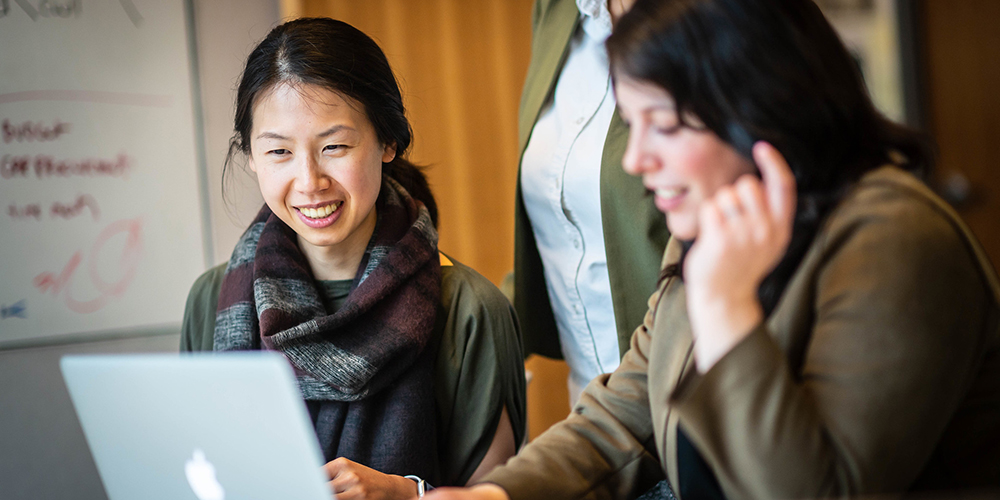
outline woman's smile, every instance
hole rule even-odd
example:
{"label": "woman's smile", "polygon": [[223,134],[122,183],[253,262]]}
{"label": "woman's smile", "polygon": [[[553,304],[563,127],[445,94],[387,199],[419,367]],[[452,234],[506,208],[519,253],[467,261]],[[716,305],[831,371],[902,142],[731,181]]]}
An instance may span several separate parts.
{"label": "woman's smile", "polygon": [[666,213],[675,210],[681,206],[686,199],[687,189],[678,187],[672,187],[668,188],[655,188],[651,189],[654,195],[654,204],[659,211]]}
{"label": "woman's smile", "polygon": [[317,229],[324,228],[333,224],[339,217],[341,213],[339,209],[343,204],[342,200],[337,202],[325,202],[320,204],[297,206],[295,208],[297,214],[304,223],[309,226]]}

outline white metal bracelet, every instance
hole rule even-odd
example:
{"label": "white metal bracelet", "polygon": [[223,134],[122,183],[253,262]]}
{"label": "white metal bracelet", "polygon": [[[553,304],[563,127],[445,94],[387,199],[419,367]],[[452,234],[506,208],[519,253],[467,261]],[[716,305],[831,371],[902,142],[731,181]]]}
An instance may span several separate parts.
{"label": "white metal bracelet", "polygon": [[418,498],[422,498],[424,496],[427,489],[427,483],[423,479],[418,476],[414,475],[406,475],[405,478],[415,481],[417,484]]}

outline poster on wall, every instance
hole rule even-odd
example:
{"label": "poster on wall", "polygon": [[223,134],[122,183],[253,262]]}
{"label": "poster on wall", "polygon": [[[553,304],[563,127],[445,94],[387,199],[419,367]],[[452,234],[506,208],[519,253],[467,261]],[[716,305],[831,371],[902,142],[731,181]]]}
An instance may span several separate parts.
{"label": "poster on wall", "polygon": [[43,342],[67,341],[112,331],[118,334],[179,325],[189,285],[204,268],[203,224],[189,38],[188,5],[182,0],[0,0],[0,231],[0,348]]}

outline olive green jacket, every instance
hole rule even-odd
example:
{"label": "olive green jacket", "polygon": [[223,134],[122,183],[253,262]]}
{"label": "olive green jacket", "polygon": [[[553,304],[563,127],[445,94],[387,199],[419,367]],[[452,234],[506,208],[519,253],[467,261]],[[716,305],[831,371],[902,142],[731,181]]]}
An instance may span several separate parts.
{"label": "olive green jacket", "polygon": [[[517,321],[508,301],[491,282],[474,270],[441,254],[441,298],[435,329],[438,347],[434,375],[435,403],[439,445],[437,454],[443,485],[464,485],[487,453],[505,407],[509,415],[516,443],[522,443],[526,429],[525,380]],[[192,286],[185,309],[180,348],[182,352],[212,350],[217,304],[226,264],[208,270]]]}
{"label": "olive green jacket", "polygon": [[[773,314],[703,375],[694,368],[684,286],[678,278],[666,279],[649,300],[649,310],[617,372],[596,378],[586,388],[574,414],[529,444],[519,455],[484,478],[505,488],[513,500],[529,499],[628,498],[643,490],[637,482],[643,469],[663,467],[672,485],[677,485],[676,436],[680,425],[716,475],[726,496],[731,499],[823,498],[936,489],[1000,488],[1000,286],[987,258],[957,215],[918,180],[891,166],[867,174],[838,207],[830,214],[789,283]],[[678,261],[681,246],[672,241],[663,257],[665,266]]]}
{"label": "olive green jacket", "polygon": [[[625,173],[621,167],[628,131],[617,112],[613,116],[605,143],[600,173],[602,222],[614,312],[619,336],[619,350],[622,355],[627,351],[632,330],[641,323],[646,310],[646,300],[656,287],[656,277],[663,251],[669,236],[663,214],[657,211],[640,180]],[[544,104],[550,101],[573,34],[579,24],[580,15],[574,0],[537,0],[533,14],[533,34],[531,60],[522,94],[519,117],[519,149],[523,154],[534,125]],[[562,358],[557,330],[546,287],[542,264],[521,193],[519,170],[515,209],[515,238],[514,303],[521,325],[526,354],[535,353],[554,358]]]}

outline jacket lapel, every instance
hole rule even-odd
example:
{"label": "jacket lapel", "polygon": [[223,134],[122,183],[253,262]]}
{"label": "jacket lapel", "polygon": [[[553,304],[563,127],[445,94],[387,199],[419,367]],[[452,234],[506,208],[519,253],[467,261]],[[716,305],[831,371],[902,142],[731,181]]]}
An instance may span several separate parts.
{"label": "jacket lapel", "polygon": [[532,42],[532,55],[522,95],[521,112],[519,118],[519,152],[523,154],[532,129],[544,103],[556,84],[556,78],[564,62],[568,45],[580,21],[579,13],[574,0],[557,1],[547,10],[541,13],[542,16],[548,16],[552,19],[538,19],[537,24],[551,23],[552,29],[536,32]]}

